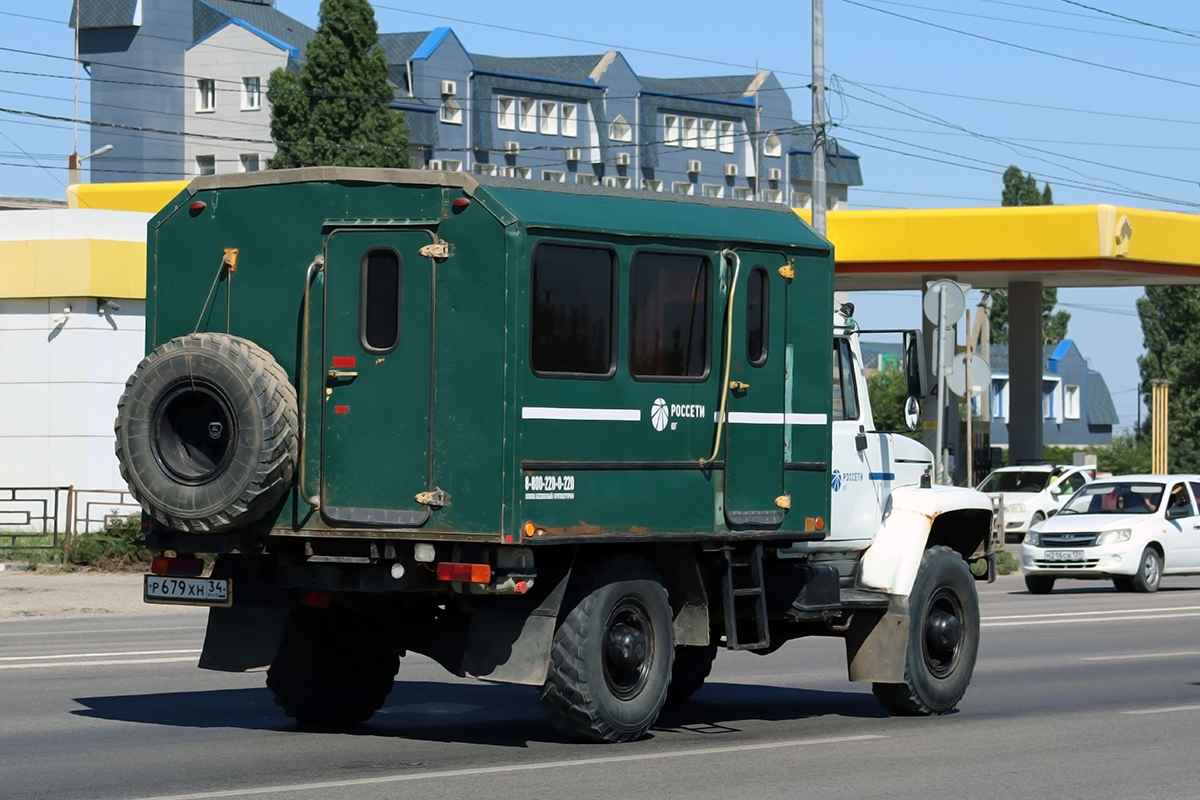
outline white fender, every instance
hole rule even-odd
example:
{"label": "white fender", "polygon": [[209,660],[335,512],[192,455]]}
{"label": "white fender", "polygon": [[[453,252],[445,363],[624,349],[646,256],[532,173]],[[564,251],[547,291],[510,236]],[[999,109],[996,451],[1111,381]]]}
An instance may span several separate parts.
{"label": "white fender", "polygon": [[967,509],[977,509],[992,512],[991,499],[981,492],[959,487],[937,486],[929,488],[907,486],[896,488],[889,497],[880,529],[861,560],[858,579],[858,588],[885,592],[906,597],[911,591],[934,519],[942,513]]}

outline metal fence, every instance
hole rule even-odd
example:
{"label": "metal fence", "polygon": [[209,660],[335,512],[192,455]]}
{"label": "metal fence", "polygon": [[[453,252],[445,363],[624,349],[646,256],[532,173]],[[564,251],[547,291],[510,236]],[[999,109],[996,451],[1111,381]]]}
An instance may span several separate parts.
{"label": "metal fence", "polygon": [[140,514],[140,506],[127,491],[112,489],[86,489],[69,487],[0,487],[0,552],[16,550],[35,551],[68,550],[73,537],[82,533],[93,533],[108,528],[113,518]]}

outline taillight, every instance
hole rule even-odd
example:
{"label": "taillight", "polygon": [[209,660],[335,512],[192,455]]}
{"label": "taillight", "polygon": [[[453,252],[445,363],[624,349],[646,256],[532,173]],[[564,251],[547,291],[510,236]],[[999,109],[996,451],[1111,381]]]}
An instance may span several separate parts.
{"label": "taillight", "polygon": [[176,557],[157,556],[152,559],[150,572],[155,575],[185,577],[194,577],[202,574],[204,565],[202,559],[194,557]]}
{"label": "taillight", "polygon": [[444,562],[439,562],[437,566],[437,577],[439,581],[465,582],[486,584],[491,582],[492,574],[491,566],[487,564]]}

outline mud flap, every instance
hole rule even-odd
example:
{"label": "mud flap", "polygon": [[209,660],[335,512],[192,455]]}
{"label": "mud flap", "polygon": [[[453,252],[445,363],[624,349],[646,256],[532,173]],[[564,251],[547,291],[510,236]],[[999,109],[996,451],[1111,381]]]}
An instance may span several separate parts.
{"label": "mud flap", "polygon": [[498,682],[541,686],[546,679],[559,609],[564,598],[570,575],[568,570],[543,598],[530,600],[536,606],[480,608],[472,615],[461,675]]}
{"label": "mud flap", "polygon": [[900,604],[893,600],[892,607],[883,615],[859,612],[855,615],[845,636],[849,679],[854,682],[903,683],[904,679],[910,621],[906,602],[902,609],[896,607]]}
{"label": "mud flap", "polygon": [[254,568],[244,557],[222,555],[214,566],[212,576],[231,578],[233,590],[233,605],[227,608],[210,608],[204,645],[198,666],[203,669],[231,672],[261,671],[270,666],[282,640],[289,614],[289,599],[287,593],[259,577]]}

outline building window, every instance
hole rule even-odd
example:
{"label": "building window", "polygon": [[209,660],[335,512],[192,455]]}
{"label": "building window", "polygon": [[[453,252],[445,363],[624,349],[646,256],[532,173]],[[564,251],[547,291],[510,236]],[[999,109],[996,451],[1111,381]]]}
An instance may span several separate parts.
{"label": "building window", "polygon": [[643,189],[648,191],[657,192],[663,192],[663,184],[662,180],[654,179],[643,179]]}
{"label": "building window", "polygon": [[734,126],[733,122],[723,120],[718,122],[718,129],[719,151],[726,153],[734,153]]}
{"label": "building window", "polygon": [[630,319],[630,369],[633,376],[643,377],[703,380],[709,372],[709,344],[711,262],[703,256],[671,253],[639,252],[634,255],[630,269],[629,307]]}
{"label": "building window", "polygon": [[748,201],[752,199],[752,191],[747,187],[732,187],[731,192],[731,197],[736,200]]}
{"label": "building window", "polygon": [[557,182],[565,182],[565,173],[561,171],[551,170],[542,170],[542,179],[546,181]]}
{"label": "building window", "polygon": [[558,103],[551,101],[541,101],[540,128],[540,132],[545,135],[558,135]]}
{"label": "building window", "polygon": [[215,174],[215,155],[197,155],[195,159],[197,175],[211,175]]}
{"label": "building window", "polygon": [[782,153],[781,141],[775,133],[771,131],[764,140],[763,149],[763,155],[767,157],[781,157]]}
{"label": "building window", "polygon": [[838,210],[841,204],[839,198],[835,195],[827,195],[826,202],[826,209],[830,211]]}
{"label": "building window", "polygon": [[242,110],[260,110],[262,106],[261,83],[261,78],[257,76],[250,76],[242,78],[243,88],[241,102],[241,106]]}
{"label": "building window", "polygon": [[764,189],[762,193],[762,201],[770,203],[782,203],[783,201],[782,190],[776,189]]}
{"label": "building window", "polygon": [[619,114],[613,121],[610,126],[610,137],[613,141],[622,142],[628,142],[632,141],[632,129],[623,116]]}
{"label": "building window", "polygon": [[255,172],[260,170],[260,158],[259,154],[240,154],[240,172]]}
{"label": "building window", "polygon": [[462,172],[462,160],[441,159],[441,170],[449,172]]}
{"label": "building window", "polygon": [[695,185],[690,182],[672,182],[672,193],[686,195],[693,195]]}
{"label": "building window", "polygon": [[834,355],[833,376],[833,420],[854,420],[859,418],[855,372],[849,342],[843,338],[834,338],[833,343]]}
{"label": "building window", "polygon": [[561,108],[561,135],[565,137],[573,137],[577,136],[577,106],[573,104],[566,104],[564,103]]}
{"label": "building window", "polygon": [[679,126],[679,118],[674,115],[663,115],[663,145],[678,146],[680,133]]}
{"label": "building window", "polygon": [[717,146],[717,136],[716,121],[711,119],[700,119],[701,143],[702,149],[715,150]]}
{"label": "building window", "polygon": [[448,97],[443,103],[440,110],[440,119],[442,123],[460,125],[463,123],[463,112],[461,107],[454,97]]}
{"label": "building window", "polygon": [[604,185],[611,188],[630,189],[631,187],[631,178],[626,176],[606,176],[603,180]]}
{"label": "building window", "polygon": [[499,96],[497,99],[497,128],[504,130],[515,130],[515,101],[513,97]]}
{"label": "building window", "polygon": [[616,258],[612,252],[605,249],[542,244],[534,250],[532,269],[532,286],[530,362],[535,373],[602,376],[612,374],[614,366]]}
{"label": "building window", "polygon": [[713,198],[723,198],[725,186],[718,184],[703,184],[702,189],[703,196]]}
{"label": "building window", "polygon": [[698,119],[684,116],[682,126],[682,146],[688,148],[694,148],[698,147]]}
{"label": "building window", "polygon": [[746,329],[747,357],[751,366],[760,367],[766,362],[767,354],[768,336],[769,282],[767,270],[761,265],[756,265],[750,273],[747,285],[746,316],[747,331]]}
{"label": "building window", "polygon": [[576,184],[593,186],[597,185],[597,179],[595,175],[583,174],[576,174]]}
{"label": "building window", "polygon": [[388,353],[397,346],[400,336],[401,282],[400,274],[401,266],[399,254],[392,248],[374,248],[365,254],[362,262],[360,312],[360,336],[363,349],[373,353]]}
{"label": "building window", "polygon": [[528,180],[532,178],[532,169],[529,167],[513,167],[509,177],[524,179]]}
{"label": "building window", "polygon": [[991,416],[996,419],[1005,419],[1007,415],[1005,406],[1006,394],[1006,381],[1002,380],[994,380],[992,383],[992,399]]}
{"label": "building window", "polygon": [[215,81],[212,79],[198,79],[196,83],[197,88],[196,103],[196,112],[211,112],[215,110]]}
{"label": "building window", "polygon": [[521,131],[532,132],[536,131],[536,101],[524,98],[520,100],[519,111],[519,127]]}
{"label": "building window", "polygon": [[490,176],[496,176],[498,172],[498,167],[494,164],[477,163],[473,165],[473,170],[476,174]]}
{"label": "building window", "polygon": [[1068,419],[1080,419],[1081,413],[1080,402],[1081,400],[1080,387],[1076,385],[1066,385],[1064,391],[1064,416]]}

